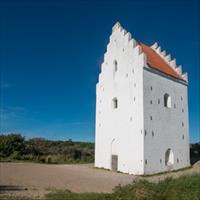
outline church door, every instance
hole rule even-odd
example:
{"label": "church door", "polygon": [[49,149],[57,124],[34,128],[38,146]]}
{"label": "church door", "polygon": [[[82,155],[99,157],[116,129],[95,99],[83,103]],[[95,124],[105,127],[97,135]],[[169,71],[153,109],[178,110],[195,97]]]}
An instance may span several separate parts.
{"label": "church door", "polygon": [[111,162],[111,166],[113,171],[117,171],[118,169],[118,155],[112,155]]}

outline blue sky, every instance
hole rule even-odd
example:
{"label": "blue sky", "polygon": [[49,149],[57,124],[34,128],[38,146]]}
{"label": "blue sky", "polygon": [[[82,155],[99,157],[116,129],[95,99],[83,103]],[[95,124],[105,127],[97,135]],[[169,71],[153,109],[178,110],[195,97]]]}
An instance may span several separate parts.
{"label": "blue sky", "polygon": [[90,141],[94,141],[95,107],[95,86],[103,57],[112,27],[118,21],[138,40],[150,45],[156,41],[173,56],[177,59],[177,63],[183,65],[183,71],[189,72],[189,102],[190,124],[190,135],[191,143],[200,140],[200,129],[199,125],[200,117],[200,109],[199,105],[200,99],[199,64],[200,58],[199,23],[199,10],[200,6],[197,0],[183,1],[184,0],[164,1],[149,0],[121,1],[75,1],[53,0],[20,0],[16,1],[0,0],[0,44],[1,100],[1,133],[19,132],[28,137],[44,137],[52,139],[68,139]]}

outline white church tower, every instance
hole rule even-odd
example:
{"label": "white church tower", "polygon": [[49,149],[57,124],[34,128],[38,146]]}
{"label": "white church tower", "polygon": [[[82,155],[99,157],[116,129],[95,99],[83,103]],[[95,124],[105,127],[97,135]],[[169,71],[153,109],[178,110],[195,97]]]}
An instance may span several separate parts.
{"label": "white church tower", "polygon": [[120,23],[116,23],[113,28],[101,68],[101,72],[96,87],[96,126],[95,149],[95,167],[109,169],[131,174],[148,174],[177,169],[186,167],[190,165],[189,148],[189,143],[188,106],[188,98],[187,89],[188,85],[187,74],[183,74],[181,66],[176,67],[176,60],[171,58],[171,54],[166,54],[166,51],[162,51],[160,46],[156,43],[150,47],[132,38],[131,34],[121,27]]}

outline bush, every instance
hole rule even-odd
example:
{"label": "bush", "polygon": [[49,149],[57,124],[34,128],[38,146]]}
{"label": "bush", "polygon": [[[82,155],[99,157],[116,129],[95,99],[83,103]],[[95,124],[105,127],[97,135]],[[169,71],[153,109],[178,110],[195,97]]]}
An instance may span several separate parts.
{"label": "bush", "polygon": [[26,140],[19,134],[10,134],[8,135],[0,135],[0,160],[4,159],[19,160],[19,159],[44,163],[88,163],[94,161],[94,143],[78,142],[73,142],[72,140],[64,141],[52,141],[41,138],[35,138]]}
{"label": "bush", "polygon": [[12,161],[13,159],[16,160],[20,160],[21,158],[21,153],[18,151],[14,151],[9,157]]}
{"label": "bush", "polygon": [[14,152],[18,152],[19,154],[23,154],[25,147],[25,142],[24,137],[23,137],[19,134],[10,134],[8,135],[0,135],[0,157],[4,157],[3,158],[11,156]]}

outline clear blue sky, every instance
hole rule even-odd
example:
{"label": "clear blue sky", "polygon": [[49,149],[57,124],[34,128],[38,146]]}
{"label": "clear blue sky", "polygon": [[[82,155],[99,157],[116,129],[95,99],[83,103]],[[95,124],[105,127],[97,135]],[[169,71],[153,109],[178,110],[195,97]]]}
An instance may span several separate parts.
{"label": "clear blue sky", "polygon": [[199,18],[200,6],[197,0],[174,0],[158,1],[154,0],[116,1],[75,1],[53,0],[12,0],[0,0],[0,61],[1,83],[1,133],[19,132],[28,137],[44,137],[52,139],[68,139],[90,141],[94,141],[95,107],[95,86],[103,57],[112,27],[116,21],[120,22],[135,38],[147,44],[151,44],[156,41],[177,59],[177,63],[183,65],[183,70],[189,72],[189,101],[190,123],[190,133],[191,143],[200,140],[199,114],[200,92],[200,69],[200,43]]}

